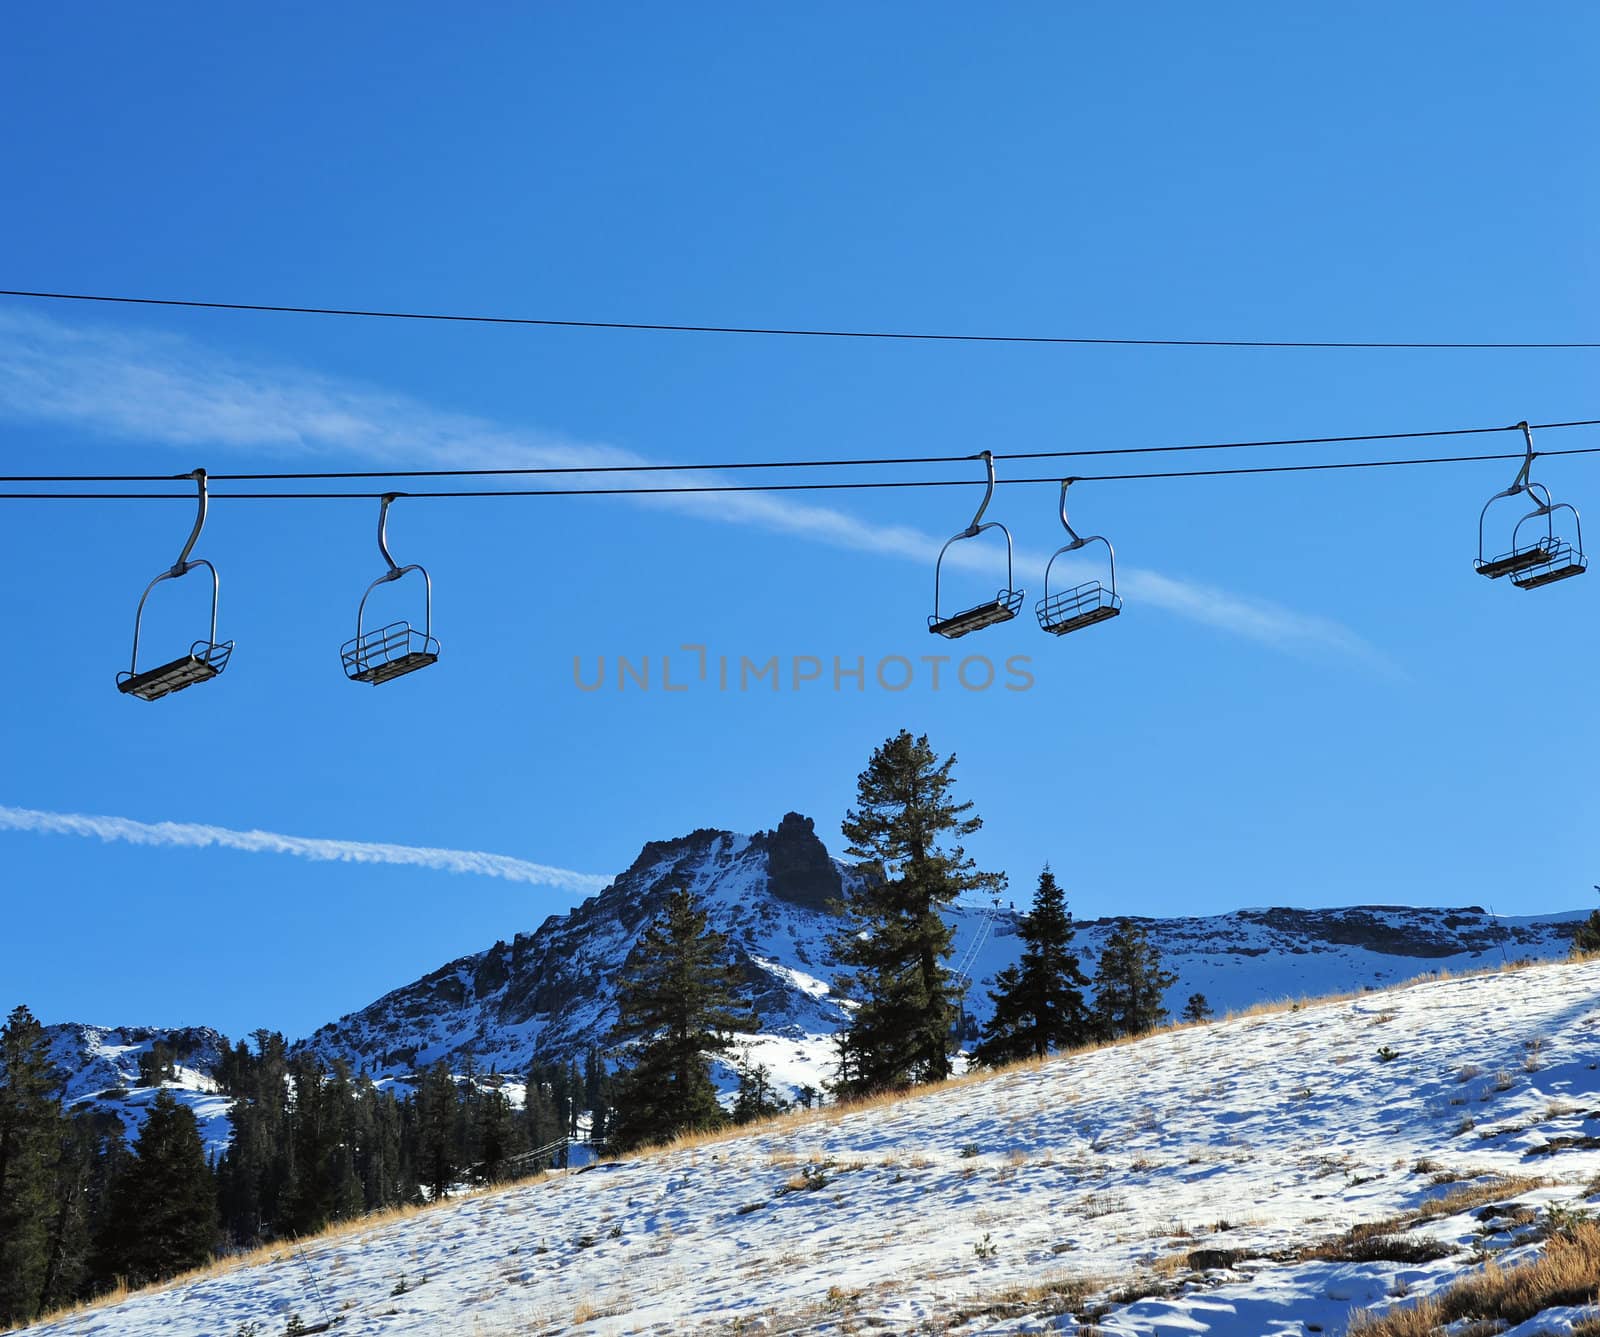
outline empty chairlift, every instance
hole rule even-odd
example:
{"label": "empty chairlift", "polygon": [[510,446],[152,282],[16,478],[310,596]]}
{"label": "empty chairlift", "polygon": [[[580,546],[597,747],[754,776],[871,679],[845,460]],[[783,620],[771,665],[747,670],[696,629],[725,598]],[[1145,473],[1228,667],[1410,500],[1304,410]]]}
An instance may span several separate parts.
{"label": "empty chairlift", "polygon": [[[418,564],[398,566],[392,558],[386,544],[386,522],[389,505],[402,494],[390,493],[381,498],[378,528],[378,547],[389,569],[369,585],[358,605],[357,635],[341,647],[341,659],[346,676],[352,681],[378,685],[436,663],[440,650],[440,644],[431,634],[431,580],[426,570]],[[368,597],[379,586],[399,579],[410,572],[419,572],[423,578],[425,591],[425,627],[419,632],[407,621],[398,621],[370,631],[364,630],[364,610]]]}
{"label": "empty chairlift", "polygon": [[[1060,499],[1060,520],[1071,540],[1051,556],[1045,572],[1043,598],[1035,605],[1040,628],[1058,637],[1119,615],[1123,604],[1116,590],[1114,549],[1108,539],[1098,535],[1079,537],[1069,522],[1067,512],[1067,494],[1071,483],[1080,480],[1069,478],[1062,481]],[[1057,557],[1097,542],[1105,545],[1108,554],[1110,586],[1104,586],[1099,579],[1092,579],[1051,595],[1049,586],[1050,572]]]}
{"label": "empty chairlift", "polygon": [[[1473,568],[1481,575],[1493,579],[1510,576],[1513,584],[1523,589],[1532,589],[1584,573],[1587,565],[1581,542],[1581,522],[1577,510],[1568,503],[1554,503],[1546,486],[1529,480],[1535,454],[1530,426],[1525,421],[1519,425],[1526,439],[1526,455],[1513,485],[1491,497],[1480,514],[1479,552]],[[1498,501],[1516,496],[1525,492],[1535,503],[1536,508],[1519,518],[1512,531],[1510,550],[1491,559],[1484,556],[1484,523],[1490,508]],[[1556,535],[1553,516],[1560,511],[1571,512],[1575,538],[1571,543]],[[1522,542],[1522,530],[1529,521],[1544,520],[1542,535],[1534,530],[1529,542]]]}
{"label": "empty chairlift", "polygon": [[[954,640],[986,627],[1010,620],[1015,617],[1023,602],[1024,592],[1013,587],[1013,548],[1011,535],[1004,525],[997,522],[981,522],[995,485],[995,473],[991,451],[983,451],[979,457],[984,461],[987,473],[987,485],[983,499],[968,527],[947,541],[940,552],[936,567],[935,612],[927,618],[929,631]],[[1005,536],[1007,560],[1007,584],[992,599],[950,615],[944,615],[941,610],[942,561],[953,543],[977,537],[987,529],[998,529]]]}
{"label": "empty chairlift", "polygon": [[[198,512],[190,535],[174,565],[151,580],[138,603],[130,669],[116,675],[119,692],[147,701],[153,701],[219,675],[229,662],[234,642],[217,642],[217,616],[220,589],[217,572],[209,561],[189,557],[203,529],[208,509],[207,476],[203,469],[196,469],[186,476],[196,481],[198,493]],[[211,575],[212,593],[209,638],[193,642],[187,654],[157,667],[139,671],[138,663],[143,610],[151,592],[160,581],[180,578],[198,567],[204,567]]]}

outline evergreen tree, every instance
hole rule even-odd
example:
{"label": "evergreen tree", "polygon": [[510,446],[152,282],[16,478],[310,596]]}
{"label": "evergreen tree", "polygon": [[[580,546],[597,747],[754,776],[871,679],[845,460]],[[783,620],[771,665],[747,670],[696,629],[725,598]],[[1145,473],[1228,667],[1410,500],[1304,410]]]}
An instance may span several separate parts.
{"label": "evergreen tree", "polygon": [[555,1103],[553,1074],[550,1064],[534,1063],[527,1076],[523,1119],[526,1139],[531,1149],[546,1147],[563,1135],[562,1116]]}
{"label": "evergreen tree", "polygon": [[1168,1015],[1163,999],[1164,991],[1176,982],[1176,974],[1161,969],[1159,949],[1149,941],[1146,927],[1125,917],[1117,921],[1103,949],[1094,980],[1096,1025],[1102,1038],[1110,1039],[1153,1031]]}
{"label": "evergreen tree", "polygon": [[248,1247],[269,1237],[287,1221],[294,1165],[290,1135],[291,1091],[286,1043],[282,1035],[260,1029],[252,1034],[257,1047],[253,1055],[242,1040],[219,1065],[218,1079],[223,1092],[235,1099],[231,1115],[234,1136],[217,1169],[219,1209],[224,1234],[235,1244]]}
{"label": "evergreen tree", "polygon": [[[1591,911],[1590,917],[1575,926],[1571,955],[1580,956],[1600,952],[1600,910]],[[1600,885],[1596,885],[1595,890],[1600,893]]]}
{"label": "evergreen tree", "polygon": [[735,1011],[740,974],[727,957],[727,937],[709,927],[705,911],[687,890],[676,890],[669,897],[662,915],[642,934],[622,969],[618,997],[618,1020],[611,1037],[614,1043],[632,1042],[631,1065],[619,1074],[616,1112],[610,1131],[611,1150],[627,1150],[684,1132],[718,1126],[725,1120],[710,1074],[710,1059],[733,1047],[732,1030],[754,1028],[757,1018]]}
{"label": "evergreen tree", "polygon": [[107,1270],[140,1286],[208,1262],[217,1240],[216,1191],[192,1110],[176,1102],[170,1091],[161,1090],[151,1106],[133,1148],[135,1154],[111,1186],[109,1216],[100,1246]]}
{"label": "evergreen tree", "polygon": [[995,1010],[974,1053],[978,1063],[996,1065],[1083,1045],[1091,1038],[1092,1026],[1083,994],[1089,983],[1071,946],[1075,930],[1061,890],[1047,864],[1041,873],[1030,912],[1021,918],[1018,929],[1025,945],[1017,963],[998,972],[991,996]]}
{"label": "evergreen tree", "polygon": [[25,1006],[14,1008],[0,1032],[0,1326],[22,1325],[38,1313],[44,1294],[50,1250],[50,1230],[64,1127],[59,1098],[59,1077],[50,1064],[43,1028]]}
{"label": "evergreen tree", "polygon": [[1205,995],[1199,992],[1195,992],[1189,997],[1181,1014],[1183,1020],[1188,1022],[1197,1023],[1209,1020],[1213,1014],[1212,1009]]}
{"label": "evergreen tree", "polygon": [[458,1101],[456,1084],[446,1064],[441,1060],[430,1067],[424,1075],[416,1095],[416,1173],[421,1184],[435,1200],[444,1196],[457,1175],[455,1127]]}
{"label": "evergreen tree", "polygon": [[477,1104],[478,1131],[476,1139],[478,1147],[478,1175],[485,1182],[495,1182],[506,1177],[506,1162],[523,1149],[510,1102],[494,1078],[483,1092]]}
{"label": "evergreen tree", "polygon": [[93,1234],[97,1213],[104,1211],[105,1167],[114,1159],[121,1164],[122,1121],[119,1115],[106,1111],[91,1111],[63,1120],[48,1234],[47,1259],[40,1300],[41,1312],[62,1307],[90,1293]]}
{"label": "evergreen tree", "polygon": [[591,1117],[589,1136],[591,1142],[602,1143],[606,1140],[612,1084],[601,1055],[599,1046],[591,1045],[586,1054],[584,1074],[584,1098]]}
{"label": "evergreen tree", "polygon": [[176,1080],[176,1065],[173,1052],[167,1044],[157,1040],[150,1049],[140,1053],[137,1060],[138,1077],[136,1085],[142,1088],[158,1086],[164,1082]]}
{"label": "evergreen tree", "polygon": [[781,1113],[789,1107],[787,1102],[778,1096],[772,1087],[771,1072],[764,1064],[740,1064],[738,1071],[738,1086],[732,1113],[733,1122],[740,1124],[754,1122]]}
{"label": "evergreen tree", "polygon": [[568,1124],[564,1131],[568,1137],[576,1139],[579,1132],[581,1115],[585,1107],[584,1098],[584,1084],[576,1057],[569,1060],[566,1076],[566,1089],[569,1094],[568,1109]]}
{"label": "evergreen tree", "polygon": [[835,981],[840,990],[859,1002],[842,1037],[838,1089],[850,1095],[943,1080],[950,1073],[950,1037],[958,1012],[958,992],[943,962],[950,955],[953,931],[939,913],[965,891],[1002,888],[1004,876],[980,872],[958,842],[982,827],[969,802],[956,804],[951,794],[954,755],[941,762],[924,736],[915,739],[905,730],[878,747],[858,779],[857,807],[848,813],[842,826],[850,854],[861,863],[864,876],[847,881],[840,906],[847,925],[830,940],[837,959],[852,970]]}

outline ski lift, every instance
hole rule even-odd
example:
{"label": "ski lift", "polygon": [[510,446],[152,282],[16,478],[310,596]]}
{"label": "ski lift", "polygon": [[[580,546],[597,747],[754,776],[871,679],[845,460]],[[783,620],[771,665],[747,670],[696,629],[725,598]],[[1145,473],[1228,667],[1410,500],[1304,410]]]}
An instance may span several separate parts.
{"label": "ski lift", "polygon": [[[386,542],[386,522],[389,505],[403,494],[391,493],[381,496],[377,546],[389,569],[368,586],[358,606],[357,635],[341,647],[341,658],[346,676],[352,681],[378,685],[436,663],[440,650],[440,644],[431,634],[431,580],[425,568],[416,564],[399,567],[389,553]],[[364,608],[370,594],[380,585],[396,580],[413,571],[421,573],[425,588],[425,625],[420,633],[406,621],[398,621],[370,631],[363,631]]]}
{"label": "ski lift", "polygon": [[[198,513],[191,533],[174,565],[150,581],[138,603],[130,669],[117,675],[118,691],[146,701],[153,701],[219,675],[228,663],[235,642],[218,643],[216,639],[219,581],[216,570],[208,560],[189,558],[202,531],[208,511],[207,476],[204,469],[196,469],[184,477],[192,478],[198,486]],[[205,567],[211,576],[212,595],[209,639],[195,641],[186,655],[155,668],[139,672],[138,659],[143,609],[150,593],[160,581],[180,578],[198,567]]]}
{"label": "ski lift", "polygon": [[[1024,592],[1013,587],[1013,548],[1011,534],[1000,522],[982,522],[982,517],[993,494],[995,477],[992,453],[986,450],[978,457],[984,461],[987,472],[987,485],[984,497],[968,527],[947,541],[941,550],[936,566],[935,611],[928,619],[929,631],[953,640],[983,628],[1010,620],[1015,617],[1022,604]],[[947,616],[940,615],[942,561],[950,546],[955,542],[976,537],[986,529],[999,529],[1006,539],[1007,555],[1007,585],[990,600]]]}
{"label": "ski lift", "polygon": [[[1493,580],[1509,575],[1514,585],[1524,589],[1532,589],[1584,573],[1587,565],[1581,542],[1581,522],[1576,508],[1567,503],[1554,503],[1547,488],[1530,480],[1529,474],[1535,455],[1531,430],[1527,422],[1518,424],[1525,436],[1526,454],[1518,474],[1510,487],[1491,497],[1480,514],[1479,553],[1473,567],[1480,574]],[[1483,536],[1484,520],[1490,507],[1498,500],[1515,496],[1525,491],[1536,504],[1534,510],[1521,517],[1513,529],[1511,550],[1490,560],[1484,557]],[[1553,514],[1562,510],[1572,512],[1576,541],[1569,543],[1555,534]],[[1521,529],[1529,520],[1545,520],[1545,532],[1525,544],[1520,542]]]}
{"label": "ski lift", "polygon": [[[1067,478],[1061,482],[1060,519],[1071,541],[1054,553],[1047,564],[1043,598],[1035,605],[1040,628],[1058,637],[1119,615],[1123,602],[1116,591],[1114,550],[1109,540],[1099,535],[1080,537],[1070,525],[1067,514],[1067,497],[1069,486],[1079,479]],[[1051,596],[1049,586],[1049,575],[1054,562],[1062,554],[1078,550],[1094,542],[1104,543],[1108,553],[1110,580],[1109,589],[1096,578]]]}

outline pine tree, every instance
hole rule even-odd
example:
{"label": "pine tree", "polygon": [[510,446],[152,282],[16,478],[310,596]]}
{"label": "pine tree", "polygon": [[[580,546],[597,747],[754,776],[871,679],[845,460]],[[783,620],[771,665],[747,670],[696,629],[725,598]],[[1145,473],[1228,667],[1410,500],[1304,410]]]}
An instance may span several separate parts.
{"label": "pine tree", "polygon": [[241,1247],[255,1244],[285,1225],[290,1210],[289,1197],[293,1175],[289,1067],[286,1044],[283,1035],[260,1029],[252,1034],[258,1048],[253,1055],[243,1041],[230,1051],[218,1074],[223,1092],[235,1099],[231,1115],[234,1136],[218,1167],[219,1208],[224,1234]]}
{"label": "pine tree", "polygon": [[584,1084],[576,1057],[569,1060],[566,1078],[566,1088],[569,1093],[569,1121],[564,1133],[575,1140],[578,1136],[581,1115],[585,1107],[584,1100]]}
{"label": "pine tree", "polygon": [[477,1103],[478,1128],[475,1140],[478,1148],[477,1173],[483,1182],[496,1182],[506,1177],[508,1161],[527,1149],[520,1124],[516,1119],[509,1099],[502,1088],[502,1082],[497,1073],[491,1073]]}
{"label": "pine tree", "polygon": [[59,1098],[59,1077],[50,1065],[44,1029],[25,1006],[14,1008],[0,1032],[0,1326],[22,1325],[38,1313],[46,1284],[50,1247],[50,1227],[64,1127]]}
{"label": "pine tree", "polygon": [[631,1064],[619,1074],[616,1112],[610,1128],[610,1150],[627,1150],[687,1131],[716,1127],[725,1121],[710,1074],[710,1059],[734,1047],[731,1032],[756,1026],[756,1017],[735,1010],[740,971],[727,957],[727,936],[709,928],[706,913],[688,890],[676,890],[669,897],[662,915],[644,931],[622,969],[618,995],[618,1020],[610,1036],[613,1043],[632,1043]]}
{"label": "pine tree", "polygon": [[535,1062],[527,1075],[523,1122],[527,1141],[531,1149],[544,1148],[563,1136],[561,1116],[554,1099],[553,1071],[549,1065]]}
{"label": "pine tree", "polygon": [[765,1064],[741,1064],[738,1068],[738,1086],[731,1116],[735,1123],[748,1123],[771,1117],[789,1108],[788,1103],[773,1090],[771,1071]]}
{"label": "pine tree", "polygon": [[838,1087],[843,1094],[860,1094],[943,1080],[950,1073],[950,1037],[958,1012],[958,992],[943,962],[951,953],[953,931],[939,913],[965,891],[1003,888],[1003,875],[979,872],[958,842],[982,827],[969,802],[956,804],[950,794],[955,755],[941,762],[924,736],[915,739],[905,730],[878,747],[858,779],[857,807],[848,813],[842,826],[850,854],[862,863],[862,876],[846,882],[841,907],[847,925],[829,942],[840,964],[854,969],[835,981],[841,992],[859,1002],[842,1037]]}
{"label": "pine tree", "polygon": [[193,1111],[177,1102],[170,1091],[162,1089],[152,1103],[133,1148],[135,1154],[111,1187],[108,1222],[101,1248],[109,1270],[139,1286],[207,1263],[217,1240],[216,1195],[211,1171],[207,1163]]}
{"label": "pine tree", "polygon": [[598,1045],[590,1045],[586,1055],[584,1073],[584,1098],[590,1114],[589,1138],[591,1142],[603,1143],[607,1136],[607,1131],[612,1084]]}
{"label": "pine tree", "polygon": [[1075,930],[1061,890],[1048,865],[1042,870],[1030,912],[1020,919],[1019,932],[1025,946],[1017,963],[998,972],[991,996],[995,1010],[974,1053],[978,1063],[997,1065],[1083,1045],[1091,1038],[1092,1025],[1083,994],[1089,983],[1071,946]]}
{"label": "pine tree", "polygon": [[456,1084],[446,1064],[441,1059],[427,1070],[416,1093],[417,1145],[416,1171],[420,1182],[436,1200],[444,1196],[456,1178],[459,1166],[456,1160],[456,1123],[458,1096]]}
{"label": "pine tree", "polygon": [[1149,941],[1146,927],[1125,917],[1118,920],[1107,939],[1095,975],[1095,1010],[1098,1032],[1106,1039],[1142,1034],[1156,1028],[1168,1015],[1162,995],[1176,980],[1176,974],[1161,969],[1159,949]]}
{"label": "pine tree", "polygon": [[[1591,912],[1587,919],[1575,925],[1571,954],[1576,957],[1600,952],[1600,909]],[[1595,890],[1600,893],[1600,885],[1596,885]]]}
{"label": "pine tree", "polygon": [[1195,992],[1189,997],[1181,1014],[1183,1021],[1197,1023],[1209,1020],[1212,1015],[1212,1009],[1205,995],[1199,992]]}

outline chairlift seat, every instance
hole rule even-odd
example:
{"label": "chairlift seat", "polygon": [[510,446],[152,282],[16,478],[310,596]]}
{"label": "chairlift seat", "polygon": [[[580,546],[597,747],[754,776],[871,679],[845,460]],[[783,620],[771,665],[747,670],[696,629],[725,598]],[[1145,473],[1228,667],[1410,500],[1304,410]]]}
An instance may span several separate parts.
{"label": "chairlift seat", "polygon": [[439,657],[440,645],[437,639],[412,628],[408,622],[398,622],[368,632],[345,643],[341,648],[341,658],[346,675],[352,681],[378,685],[434,664]]}
{"label": "chairlift seat", "polygon": [[1059,636],[1090,626],[1118,615],[1122,609],[1122,601],[1119,595],[1103,586],[1099,580],[1091,580],[1068,590],[1060,592],[1038,602],[1036,612],[1041,630]]}
{"label": "chairlift seat", "polygon": [[978,630],[1008,621],[1016,616],[1023,602],[1024,592],[1015,590],[1001,590],[992,600],[942,618],[930,615],[928,621],[929,631],[953,640]]}
{"label": "chairlift seat", "polygon": [[1546,562],[1520,570],[1512,575],[1512,583],[1523,589],[1531,589],[1583,574],[1586,570],[1587,564],[1585,556],[1564,540],[1556,540],[1550,547],[1550,556]]}
{"label": "chairlift seat", "polygon": [[218,643],[202,640],[194,643],[188,654],[169,663],[137,673],[123,672],[118,675],[117,684],[119,691],[146,701],[153,701],[219,675],[226,666],[234,646],[234,642]]}
{"label": "chairlift seat", "polygon": [[1554,555],[1555,541],[1547,538],[1543,538],[1531,544],[1514,549],[1510,552],[1486,561],[1479,559],[1474,561],[1474,568],[1479,574],[1491,579],[1496,579],[1550,563]]}

